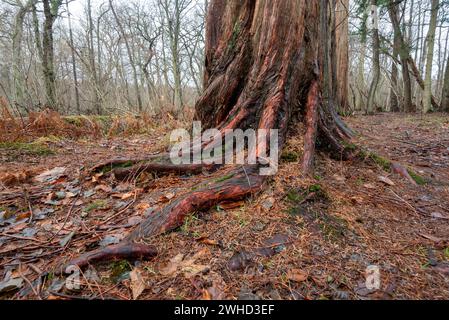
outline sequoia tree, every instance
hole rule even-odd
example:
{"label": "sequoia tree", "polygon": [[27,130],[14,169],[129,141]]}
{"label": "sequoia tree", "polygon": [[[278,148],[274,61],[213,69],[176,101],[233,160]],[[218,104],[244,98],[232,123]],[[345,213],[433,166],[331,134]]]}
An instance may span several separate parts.
{"label": "sequoia tree", "polygon": [[[298,119],[304,123],[304,154],[302,162],[302,172],[296,173],[306,175],[312,171],[316,145],[339,159],[350,157],[350,153],[345,142],[351,138],[352,133],[337,115],[333,102],[335,93],[328,89],[324,75],[330,63],[327,58],[332,48],[329,44],[328,1],[290,0],[212,0],[209,5],[207,15],[204,90],[196,105],[196,119],[202,122],[203,128],[218,128],[222,140],[226,129],[279,129],[279,148],[283,146],[289,129],[298,125]],[[131,159],[120,159],[96,166],[93,171],[106,170],[118,179],[148,171],[163,173],[200,174],[205,170],[223,170],[229,178],[224,181],[215,179],[203,181],[156,212],[144,221],[119,244],[87,253],[69,263],[81,267],[91,262],[113,258],[148,258],[156,254],[156,249],[137,243],[146,238],[153,237],[181,226],[188,215],[195,212],[207,210],[221,202],[241,199],[261,190],[269,177],[259,175],[259,169],[268,165],[261,155],[262,150],[257,149],[258,164],[223,167],[219,165],[193,164],[176,165],[171,162],[168,153],[162,156],[132,160],[134,165],[123,168],[120,164],[129,163]],[[211,147],[211,143],[202,143],[199,150],[193,146],[190,150],[191,156]],[[267,137],[266,146],[270,145]]]}

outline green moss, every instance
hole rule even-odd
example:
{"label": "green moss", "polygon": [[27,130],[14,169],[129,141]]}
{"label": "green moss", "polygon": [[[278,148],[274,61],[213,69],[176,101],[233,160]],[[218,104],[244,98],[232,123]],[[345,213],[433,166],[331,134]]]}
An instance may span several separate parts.
{"label": "green moss", "polygon": [[355,144],[344,141],[342,143],[348,152],[349,151],[356,151],[358,148]]}
{"label": "green moss", "polygon": [[237,21],[234,26],[232,36],[228,46],[229,51],[233,51],[234,50],[238,40],[241,29],[241,26],[239,21]]}
{"label": "green moss", "polygon": [[301,202],[304,198],[298,191],[294,190],[290,190],[287,194],[287,198],[289,201],[297,203],[297,202]]}
{"label": "green moss", "polygon": [[37,144],[41,145],[51,143],[57,143],[61,141],[61,138],[53,135],[48,135],[50,136],[41,137],[37,139],[33,142],[33,144]]}
{"label": "green moss", "polygon": [[412,170],[411,169],[407,169],[408,172],[411,177],[418,185],[423,186],[421,185],[426,185],[428,183],[427,180],[416,173]]}
{"label": "green moss", "polygon": [[97,200],[87,206],[84,210],[86,212],[90,212],[94,210],[101,209],[105,208],[107,204],[106,201],[102,200]]}
{"label": "green moss", "polygon": [[127,162],[115,164],[107,166],[101,168],[100,172],[104,174],[105,174],[114,170],[114,169],[123,168],[127,168],[132,167],[135,163],[132,161],[125,161]]}
{"label": "green moss", "polygon": [[290,163],[297,162],[299,158],[299,154],[291,151],[284,151],[281,155],[281,160]]}
{"label": "green moss", "polygon": [[287,213],[291,216],[295,217],[301,215],[302,211],[302,210],[303,209],[298,206],[293,206],[289,208],[288,207]]}
{"label": "green moss", "polygon": [[319,217],[319,221],[318,223],[319,227],[323,234],[326,240],[335,242],[344,238],[345,234],[348,229],[348,222],[344,219],[326,214],[324,214]]}
{"label": "green moss", "polygon": [[41,143],[31,143],[11,142],[3,142],[5,143],[0,143],[0,150],[2,149],[6,150],[13,151],[30,155],[41,156],[45,156],[49,155],[54,154],[54,151],[45,145]]}
{"label": "green moss", "polygon": [[77,127],[82,127],[84,123],[84,121],[83,117],[79,116],[67,116],[63,118],[67,123],[73,125]]}
{"label": "green moss", "polygon": [[125,260],[120,260],[122,261],[113,262],[111,265],[111,270],[110,279],[114,282],[116,283],[122,276],[124,274],[131,271],[132,267],[129,262]]}
{"label": "green moss", "polygon": [[391,161],[376,154],[372,152],[368,152],[363,150],[361,150],[359,154],[359,159],[360,157],[363,161],[364,160],[368,159],[372,161],[376,164],[383,168],[385,171],[389,172],[391,169]]}
{"label": "green moss", "polygon": [[371,159],[377,164],[382,167],[385,171],[389,171],[391,168],[391,163],[389,160],[382,157],[376,154],[372,153],[371,154]]}
{"label": "green moss", "polygon": [[229,174],[217,179],[217,180],[214,181],[217,183],[218,183],[226,181],[234,177],[235,175],[236,174],[232,173],[230,174]]}
{"label": "green moss", "polygon": [[311,186],[310,186],[308,190],[310,194],[311,193],[317,193],[322,191],[322,189],[321,185],[316,184]]}

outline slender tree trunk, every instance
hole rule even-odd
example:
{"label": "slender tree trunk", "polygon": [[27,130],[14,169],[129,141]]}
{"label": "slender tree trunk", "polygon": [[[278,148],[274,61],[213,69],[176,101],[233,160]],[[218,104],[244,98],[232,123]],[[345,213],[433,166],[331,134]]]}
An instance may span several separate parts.
{"label": "slender tree trunk", "polygon": [[68,18],[69,30],[69,38],[71,50],[72,68],[73,75],[74,79],[74,85],[75,95],[76,109],[78,114],[81,114],[80,99],[79,95],[78,80],[76,62],[75,54],[75,50],[73,38],[73,33],[71,19],[71,15],[69,9],[69,3],[70,2],[66,1],[66,6]]}
{"label": "slender tree trunk", "polygon": [[390,103],[391,111],[394,112],[400,112],[401,109],[399,103],[399,98],[398,94],[399,90],[398,81],[398,70],[397,63],[399,55],[400,47],[399,39],[395,36],[394,38],[393,55],[391,73],[391,82],[390,99]]}
{"label": "slender tree trunk", "polygon": [[444,112],[449,112],[449,57],[446,62],[446,68],[444,77],[442,93],[441,106],[441,110]]}
{"label": "slender tree trunk", "polygon": [[19,7],[18,11],[15,16],[14,23],[14,29],[12,37],[12,58],[13,66],[12,64],[13,86],[13,95],[12,99],[15,103],[19,105],[23,104],[24,84],[22,67],[23,63],[22,58],[22,45],[23,27],[24,19],[28,9],[27,7]]}
{"label": "slender tree trunk", "polygon": [[372,11],[371,14],[372,23],[373,31],[372,29],[373,47],[373,77],[369,92],[367,106],[367,113],[371,115],[374,111],[376,94],[380,78],[380,45],[379,34],[377,4],[377,0],[371,0]]}
{"label": "slender tree trunk", "polygon": [[425,113],[431,111],[432,107],[431,98],[432,100],[432,73],[434,53],[435,39],[435,35],[438,15],[439,5],[439,0],[432,0],[431,17],[429,29],[427,37],[427,45],[428,43],[426,70],[425,80],[424,87],[423,108],[422,112]]}
{"label": "slender tree trunk", "polygon": [[398,40],[400,48],[399,52],[401,64],[403,82],[404,98],[404,112],[415,112],[415,109],[412,100],[411,81],[408,62],[410,53],[408,48],[404,40],[401,29],[398,15],[397,4],[393,1],[391,1],[388,8],[391,21],[393,25],[395,37]]}
{"label": "slender tree trunk", "polygon": [[111,9],[117,24],[119,28],[119,30],[124,41],[128,56],[131,65],[135,91],[137,99],[138,108],[139,112],[143,112],[143,105],[141,96],[140,91],[138,78],[136,65],[134,61],[134,57],[129,43],[128,38],[124,30],[122,23],[121,23],[112,3],[112,0],[109,0],[110,7]]}
{"label": "slender tree trunk", "polygon": [[92,15],[92,9],[91,0],[87,0],[87,5],[88,30],[88,49],[90,70],[91,78],[93,83],[94,97],[94,109],[97,114],[102,114],[103,110],[102,109],[102,105],[99,92],[100,83],[97,74],[97,69],[95,57],[94,42],[94,27]]}
{"label": "slender tree trunk", "polygon": [[59,2],[57,1],[43,0],[44,14],[45,18],[43,32],[42,40],[43,58],[42,65],[43,63],[43,74],[44,76],[47,105],[49,108],[56,109],[56,79],[54,67],[54,48],[53,31],[53,27],[57,14],[59,6]]}
{"label": "slender tree trunk", "polygon": [[336,75],[337,81],[336,85],[337,89],[336,96],[337,107],[346,112],[349,111],[349,84],[348,80],[349,70],[349,0],[337,0],[336,11],[336,50],[337,70]]}

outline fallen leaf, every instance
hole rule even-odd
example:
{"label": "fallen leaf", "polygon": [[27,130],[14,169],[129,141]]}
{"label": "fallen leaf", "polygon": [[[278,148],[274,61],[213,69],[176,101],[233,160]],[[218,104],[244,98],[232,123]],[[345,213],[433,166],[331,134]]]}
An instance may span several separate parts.
{"label": "fallen leaf", "polygon": [[243,270],[249,265],[252,263],[253,254],[245,251],[241,251],[243,252],[238,252],[233,255],[227,264],[228,267],[230,271],[236,271]]}
{"label": "fallen leaf", "polygon": [[437,212],[432,212],[431,215],[432,218],[437,219],[442,219],[449,220],[449,218],[442,214],[443,213]]}
{"label": "fallen leaf", "polygon": [[395,183],[390,179],[386,177],[382,176],[378,176],[378,179],[379,181],[384,183],[390,186],[395,186]]}
{"label": "fallen leaf", "polygon": [[210,239],[206,236],[204,236],[202,237],[196,239],[194,239],[198,242],[208,245],[218,245],[218,241]]}
{"label": "fallen leaf", "polygon": [[99,181],[100,179],[104,174],[103,172],[96,174],[92,176],[92,182],[95,183]]}
{"label": "fallen leaf", "polygon": [[373,190],[378,188],[374,185],[369,183],[367,184],[366,184],[363,186],[367,189],[369,189]]}
{"label": "fallen leaf", "polygon": [[338,182],[345,182],[346,180],[346,178],[342,176],[338,175],[334,175],[334,179]]}
{"label": "fallen leaf", "polygon": [[149,203],[143,202],[141,203],[136,206],[136,210],[143,211],[144,211],[151,207],[151,205]]}
{"label": "fallen leaf", "polygon": [[66,168],[64,167],[56,167],[56,168],[49,170],[46,171],[35,177],[36,182],[44,183],[53,182],[65,175]]}
{"label": "fallen leaf", "polygon": [[108,235],[100,241],[99,244],[101,247],[105,247],[110,245],[117,244],[119,243],[121,239],[115,235]]}
{"label": "fallen leaf", "polygon": [[130,278],[131,282],[130,286],[132,291],[133,299],[135,300],[142,294],[146,287],[145,282],[141,274],[140,270],[136,268],[130,272]]}
{"label": "fallen leaf", "polygon": [[266,210],[268,211],[269,210],[272,208],[275,202],[275,199],[272,197],[265,199],[262,203],[262,207]]}
{"label": "fallen leaf", "polygon": [[0,293],[8,292],[11,291],[15,290],[20,289],[23,285],[24,280],[21,278],[17,278],[13,279],[8,279],[10,280],[0,282]]}
{"label": "fallen leaf", "polygon": [[170,200],[175,197],[175,194],[172,192],[170,192],[164,195],[164,196],[166,199]]}
{"label": "fallen leaf", "polygon": [[71,232],[59,242],[59,243],[61,247],[65,247],[73,237],[75,234],[75,232],[73,231]]}
{"label": "fallen leaf", "polygon": [[112,192],[112,188],[109,186],[102,184],[97,186],[96,185],[95,190],[99,190],[105,192],[105,193],[109,193]]}
{"label": "fallen leaf", "polygon": [[426,234],[419,234],[424,238],[430,240],[437,243],[445,241],[444,240],[444,239],[436,237],[437,236],[434,236]]}
{"label": "fallen leaf", "polygon": [[31,170],[24,170],[24,171],[17,173],[0,173],[0,182],[1,182],[6,186],[12,186],[23,183],[27,182],[32,178],[35,173]]}
{"label": "fallen leaf", "polygon": [[136,216],[128,218],[128,225],[133,226],[140,224],[142,221],[143,220],[142,217],[138,216]]}
{"label": "fallen leaf", "polygon": [[303,282],[307,280],[308,276],[309,275],[305,272],[299,269],[293,269],[287,272],[287,279],[288,279],[295,282]]}
{"label": "fallen leaf", "polygon": [[184,254],[180,253],[171,259],[170,260],[166,267],[160,270],[160,273],[165,276],[171,275],[175,273],[182,262],[184,258]]}
{"label": "fallen leaf", "polygon": [[172,258],[167,265],[167,266],[160,270],[160,273],[165,276],[171,276],[183,271],[185,278],[190,278],[200,273],[201,273],[210,268],[209,266],[205,265],[199,265],[195,264],[196,260],[208,253],[210,251],[206,248],[197,253],[193,256],[191,258],[185,259],[185,256],[183,254],[179,254]]}

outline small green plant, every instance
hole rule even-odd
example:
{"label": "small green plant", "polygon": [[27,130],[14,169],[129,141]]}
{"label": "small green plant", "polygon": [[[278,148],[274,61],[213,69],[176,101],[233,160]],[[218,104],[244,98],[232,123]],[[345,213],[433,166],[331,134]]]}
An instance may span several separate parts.
{"label": "small green plant", "polygon": [[311,186],[310,186],[308,190],[310,194],[311,193],[317,193],[322,191],[322,187],[320,185],[316,184]]}
{"label": "small green plant", "polygon": [[286,162],[289,163],[297,162],[299,158],[299,154],[291,151],[284,151],[281,155],[281,160]]}
{"label": "small green plant", "polygon": [[181,232],[185,234],[190,234],[191,232],[191,228],[194,223],[200,220],[194,215],[189,215],[185,220],[182,226],[181,227]]}
{"label": "small green plant", "polygon": [[449,247],[447,247],[443,252],[443,254],[446,260],[449,260]]}
{"label": "small green plant", "polygon": [[237,219],[238,223],[241,228],[246,227],[249,223],[249,221],[243,217],[241,213],[245,212],[244,211],[244,207],[243,209],[242,207],[241,212],[235,212],[234,214]]}
{"label": "small green plant", "polygon": [[117,261],[112,263],[110,269],[111,269],[110,278],[112,281],[116,283],[124,274],[129,272],[133,269],[131,265],[128,261],[124,260],[120,260],[122,261]]}
{"label": "small green plant", "polygon": [[84,211],[89,213],[90,212],[94,210],[102,209],[106,207],[107,203],[106,201],[102,200],[97,200],[88,205],[84,210]]}

